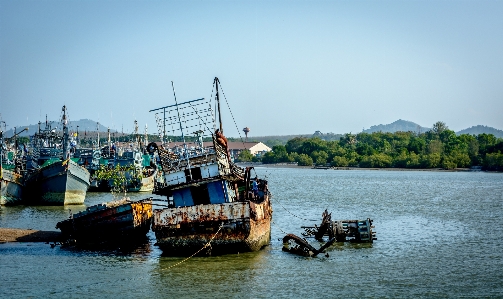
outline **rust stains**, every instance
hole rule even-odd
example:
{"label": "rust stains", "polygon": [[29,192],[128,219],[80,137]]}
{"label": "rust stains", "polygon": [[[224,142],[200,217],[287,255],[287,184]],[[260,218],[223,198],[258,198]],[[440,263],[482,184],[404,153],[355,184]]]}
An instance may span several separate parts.
{"label": "rust stains", "polygon": [[[233,253],[259,250],[270,242],[270,226],[272,211],[268,197],[259,204],[248,201],[194,206],[158,210],[154,210],[154,219],[152,228],[156,235],[157,245],[165,252],[178,255],[190,255],[201,248],[214,237],[211,243],[211,248],[201,254],[212,254]],[[216,234],[221,226],[220,233]]]}

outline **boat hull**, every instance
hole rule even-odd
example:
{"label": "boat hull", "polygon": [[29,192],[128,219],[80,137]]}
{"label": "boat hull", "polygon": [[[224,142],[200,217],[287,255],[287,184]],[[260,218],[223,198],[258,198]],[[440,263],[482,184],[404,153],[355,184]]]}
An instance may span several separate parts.
{"label": "boat hull", "polygon": [[130,183],[127,188],[128,188],[127,191],[130,192],[152,192],[154,189],[157,173],[155,170],[153,173],[148,176],[142,178],[136,182],[136,180],[134,183]]}
{"label": "boat hull", "polygon": [[[148,176],[144,177],[140,179],[132,178],[131,172],[126,172],[125,177],[131,181],[129,181],[126,187],[128,192],[152,192],[154,189],[157,176],[156,170],[154,173]],[[108,192],[112,190],[114,185],[114,179],[108,180],[92,180],[88,192]]]}
{"label": "boat hull", "polygon": [[22,176],[10,170],[2,169],[1,172],[1,186],[0,201],[0,205],[13,205],[20,204],[22,200],[23,188],[23,183]]}
{"label": "boat hull", "polygon": [[152,217],[152,202],[150,198],[136,202],[122,201],[115,204],[111,203],[98,205],[89,207],[84,211],[73,215],[73,218],[57,223],[56,228],[60,229],[65,240],[74,240],[79,244],[111,242],[129,242],[136,239],[144,238],[150,229]]}
{"label": "boat hull", "polygon": [[97,180],[95,179],[90,182],[90,186],[87,192],[110,192],[111,190],[111,188],[108,180]]}
{"label": "boat hull", "polygon": [[79,205],[84,203],[86,193],[90,183],[89,180],[90,176],[88,171],[83,167],[79,166],[77,163],[71,160],[59,161],[40,169],[35,173],[28,177],[26,181],[26,190],[24,198],[27,203],[45,205]]}
{"label": "boat hull", "polygon": [[[182,255],[187,256],[199,251],[203,254],[217,255],[222,254],[257,251],[269,244],[271,235],[271,219],[272,211],[269,200],[266,199],[260,203],[249,201],[215,204],[200,205],[166,209],[154,211],[154,220],[152,229],[155,233],[158,246],[163,250],[164,254],[173,255]],[[212,243],[205,250],[201,250],[208,242]]]}

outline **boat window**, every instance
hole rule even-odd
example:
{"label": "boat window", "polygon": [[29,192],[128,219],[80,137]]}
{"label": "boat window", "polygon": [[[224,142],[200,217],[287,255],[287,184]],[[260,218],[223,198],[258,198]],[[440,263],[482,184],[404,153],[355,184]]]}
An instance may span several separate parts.
{"label": "boat window", "polygon": [[[202,179],[201,168],[200,167],[194,168],[190,169],[190,173],[188,168],[185,171],[186,181],[188,182],[192,180],[200,180]],[[192,179],[191,177],[192,174]]]}
{"label": "boat window", "polygon": [[210,199],[207,186],[206,184],[202,184],[204,185],[194,186],[190,187],[190,190],[192,198],[194,202],[194,205],[206,204],[210,204]]}

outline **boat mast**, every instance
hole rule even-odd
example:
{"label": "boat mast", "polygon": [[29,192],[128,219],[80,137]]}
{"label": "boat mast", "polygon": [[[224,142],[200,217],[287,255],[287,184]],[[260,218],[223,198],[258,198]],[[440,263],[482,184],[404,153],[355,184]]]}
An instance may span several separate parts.
{"label": "boat mast", "polygon": [[147,133],[148,129],[147,124],[145,124],[145,129],[144,144],[145,146],[148,145],[148,131]]}
{"label": "boat mast", "polygon": [[221,133],[223,134],[223,128],[221,114],[220,105],[219,96],[218,85],[219,81],[218,77],[215,77],[214,82],[216,86],[216,97],[218,110],[219,118],[219,122],[220,126],[219,128]]}
{"label": "boat mast", "polygon": [[64,105],[62,109],[63,113],[62,119],[63,129],[63,160],[66,160],[69,156],[69,148],[68,144],[69,140],[69,136],[67,124],[68,122],[66,112],[66,105]]}
{"label": "boat mast", "polygon": [[177,113],[178,117],[178,121],[180,126],[180,130],[182,135],[183,143],[183,154],[187,161],[187,167],[189,170],[189,174],[191,181],[192,179],[191,168],[189,156],[187,146],[185,139],[185,135],[184,135],[182,123],[179,111],[179,107],[177,102],[175,90],[173,81],[171,81],[173,90],[176,108]]}
{"label": "boat mast", "polygon": [[1,123],[3,123],[6,128],[6,125],[4,121],[0,121],[0,179],[3,178],[3,170],[2,172],[3,166],[2,167],[3,160],[2,162],[3,156],[3,146],[4,142],[3,137],[3,132],[1,127]]}
{"label": "boat mast", "polygon": [[97,122],[97,148],[100,149],[100,142],[99,127],[99,122]]}
{"label": "boat mast", "polygon": [[137,120],[134,120],[134,145],[135,147],[139,147],[139,139],[138,128],[138,124]]}

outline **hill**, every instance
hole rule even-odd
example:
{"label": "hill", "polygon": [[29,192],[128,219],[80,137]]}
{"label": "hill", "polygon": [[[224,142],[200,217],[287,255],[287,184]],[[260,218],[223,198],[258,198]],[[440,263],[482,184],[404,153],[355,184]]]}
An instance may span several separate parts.
{"label": "hill", "polygon": [[[96,132],[97,128],[98,128],[100,132],[107,132],[108,128],[101,124],[99,124],[99,128],[97,122],[92,120],[86,119],[82,119],[77,121],[69,121],[69,128],[71,132],[77,131],[77,126],[80,133],[87,131],[88,132]],[[24,132],[17,136],[30,136],[35,134],[38,130],[39,124],[32,125],[16,127],[16,133],[24,129],[25,127],[29,130]],[[57,130],[61,130],[63,125],[58,121],[48,121],[52,128]],[[10,137],[14,135],[14,129],[10,129],[5,132],[4,137]],[[45,126],[45,122],[40,124],[42,130]],[[111,132],[115,132],[115,130],[111,130]]]}
{"label": "hill", "polygon": [[[321,131],[317,131],[313,134],[309,134],[287,135],[281,135],[263,136],[259,136],[249,137],[247,141],[257,142],[261,142],[272,148],[273,146],[278,145],[284,145],[290,140],[294,138],[308,138],[317,137],[326,141],[339,140],[344,134],[324,133],[319,132]],[[234,141],[241,141],[237,138],[231,138],[236,140]]]}
{"label": "hill", "polygon": [[409,131],[416,132],[420,132],[422,133],[427,131],[431,129],[432,128],[423,127],[413,122],[400,119],[390,124],[383,125],[383,124],[371,126],[370,128],[362,131],[362,132],[366,133],[381,132],[388,132],[393,133],[399,131],[407,132]]}
{"label": "hill", "polygon": [[496,128],[480,125],[476,125],[478,126],[473,126],[455,133],[458,135],[465,134],[474,135],[478,135],[483,133],[490,134],[494,135],[494,136],[499,138],[503,138],[503,130],[495,129]]}

